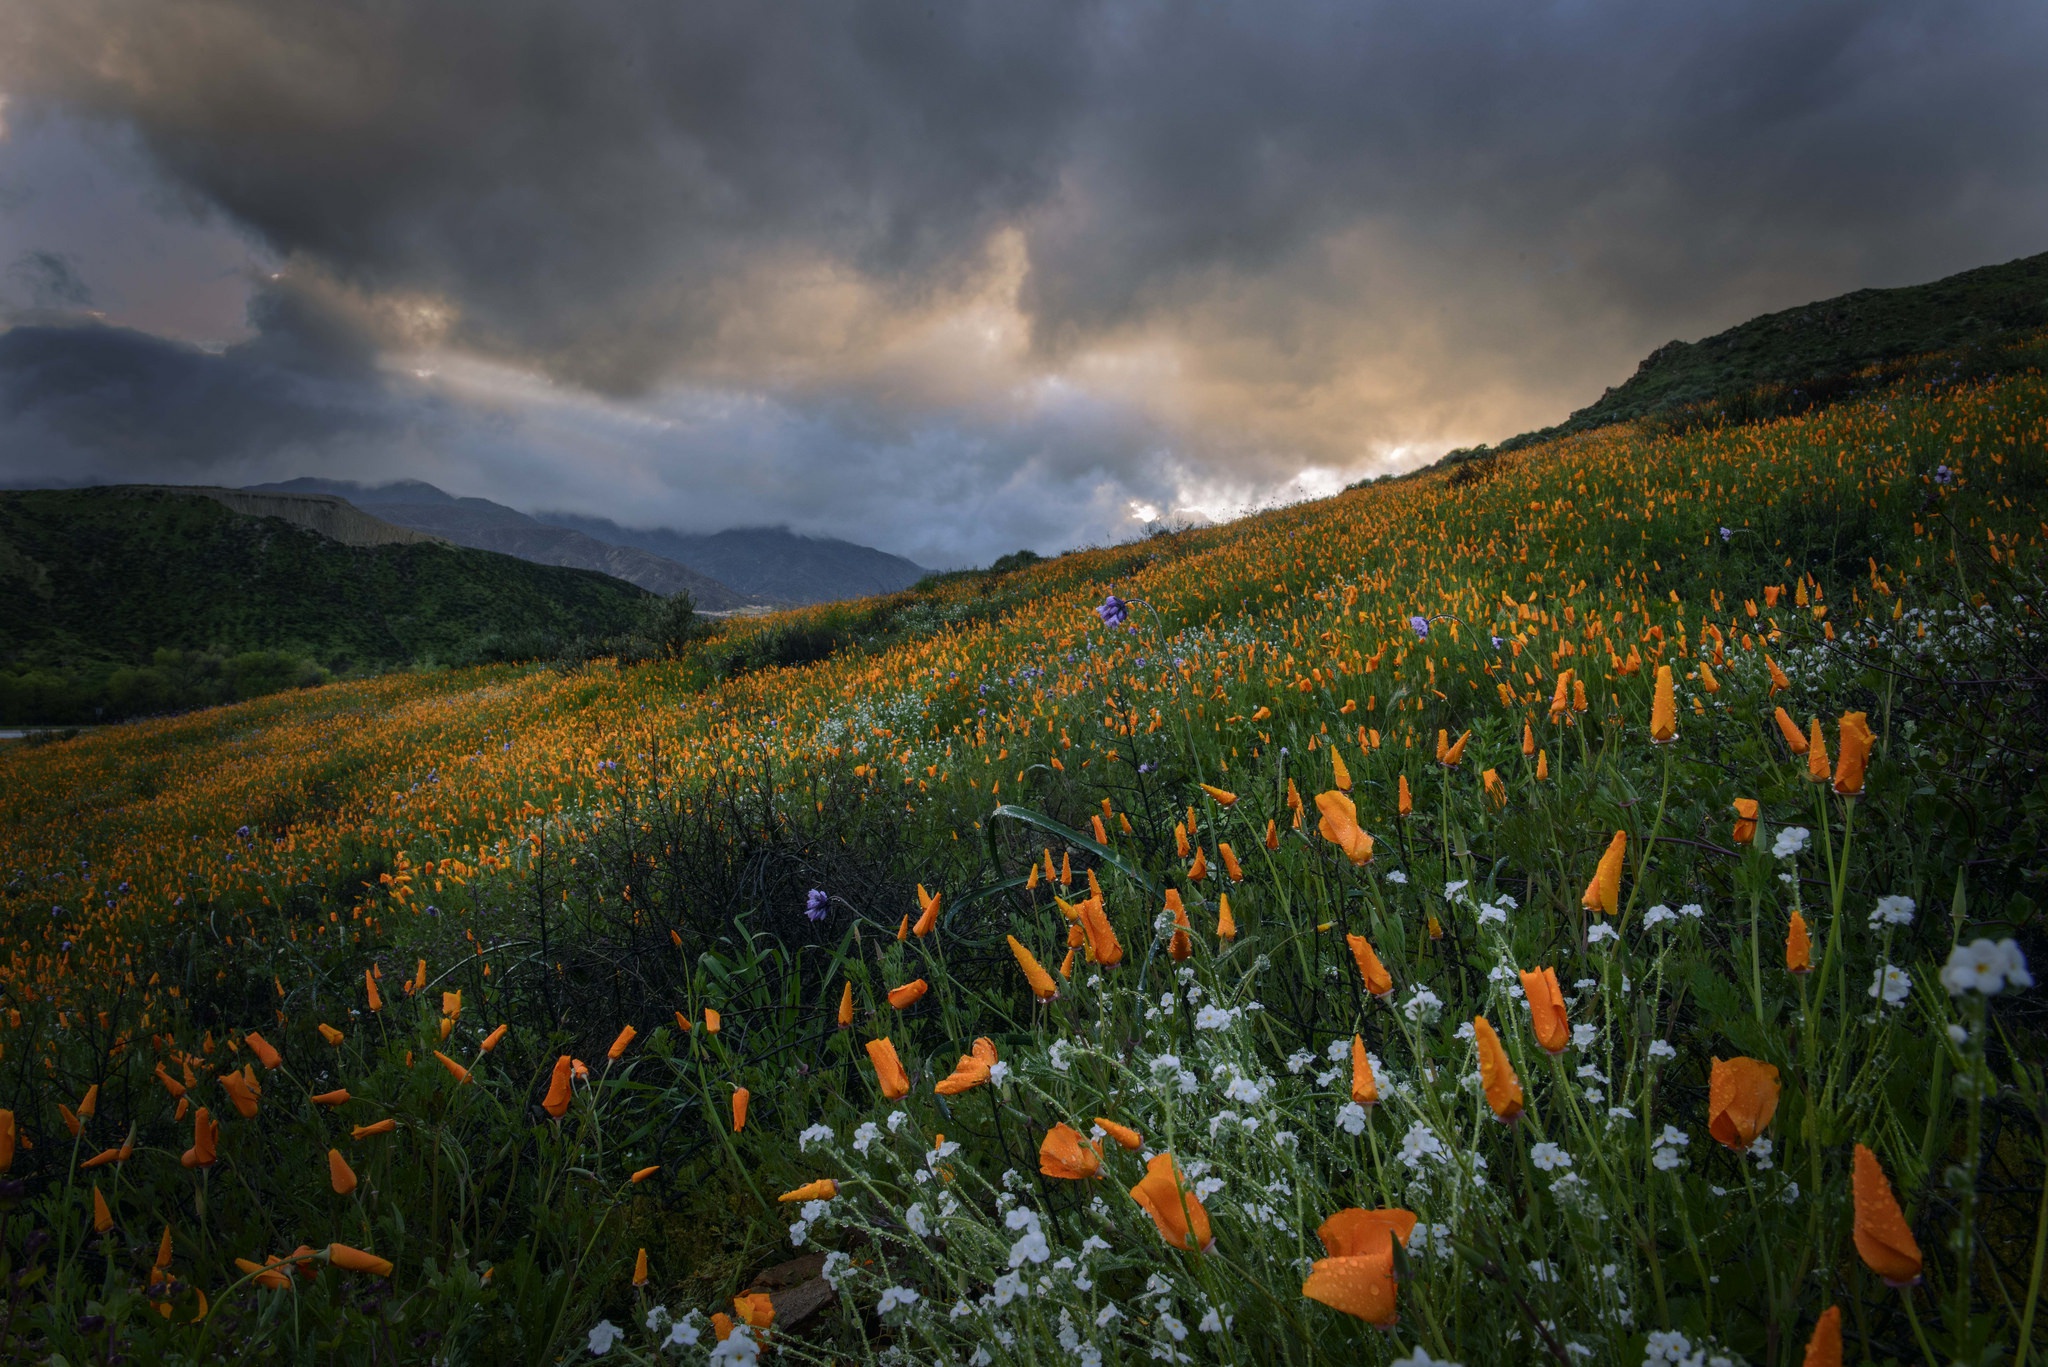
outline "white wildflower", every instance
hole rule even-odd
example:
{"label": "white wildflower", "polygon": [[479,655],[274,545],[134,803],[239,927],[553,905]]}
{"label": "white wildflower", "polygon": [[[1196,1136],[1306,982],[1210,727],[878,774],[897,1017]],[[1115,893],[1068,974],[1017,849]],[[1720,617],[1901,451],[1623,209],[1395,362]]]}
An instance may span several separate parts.
{"label": "white wildflower", "polygon": [[919,1292],[909,1287],[891,1286],[884,1290],[877,1305],[876,1311],[877,1315],[886,1315],[898,1308],[914,1305],[919,1299]]}
{"label": "white wildflower", "polygon": [[1530,1152],[1530,1160],[1537,1169],[1547,1172],[1570,1168],[1574,1163],[1571,1155],[1554,1143],[1542,1142],[1533,1146]]}
{"label": "white wildflower", "polygon": [[1868,925],[1874,929],[1886,924],[1903,926],[1912,924],[1916,908],[1916,904],[1913,898],[1901,895],[1889,895],[1879,899],[1869,917]]}
{"label": "white wildflower", "polygon": [[588,1350],[594,1356],[602,1356],[608,1353],[624,1332],[608,1320],[600,1320],[588,1333]]}
{"label": "white wildflower", "polygon": [[1896,965],[1884,964],[1874,971],[1873,980],[1868,990],[1868,995],[1874,998],[1882,997],[1885,1004],[1897,1007],[1910,997],[1912,986],[1910,977]]}
{"label": "white wildflower", "polygon": [[1810,833],[1806,828],[1794,826],[1783,828],[1777,833],[1773,845],[1772,854],[1779,859],[1791,859],[1797,856],[1806,846]]}
{"label": "white wildflower", "polygon": [[2024,956],[2014,940],[2006,939],[1996,942],[1980,937],[1967,946],[1958,945],[1953,948],[1940,975],[1941,982],[1952,996],[1974,990],[1986,996],[1997,995],[2007,986],[2030,987],[2034,985]]}
{"label": "white wildflower", "polygon": [[814,1124],[801,1132],[799,1136],[799,1152],[808,1151],[813,1144],[829,1144],[835,1142],[836,1136],[830,1125]]}
{"label": "white wildflower", "polygon": [[1337,1111],[1336,1122],[1339,1128],[1354,1136],[1363,1134],[1367,1123],[1367,1112],[1358,1102],[1347,1102]]}

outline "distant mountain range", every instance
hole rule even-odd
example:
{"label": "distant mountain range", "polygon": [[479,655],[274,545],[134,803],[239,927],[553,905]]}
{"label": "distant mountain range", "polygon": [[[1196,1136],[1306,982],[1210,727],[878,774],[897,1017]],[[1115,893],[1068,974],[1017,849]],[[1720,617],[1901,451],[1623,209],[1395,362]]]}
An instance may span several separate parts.
{"label": "distant mountain range", "polygon": [[538,563],[597,570],[664,596],[688,589],[701,611],[726,611],[753,606],[790,606],[892,592],[918,581],[927,571],[907,559],[846,541],[800,536],[784,528],[737,529],[711,534],[625,528],[609,520],[562,513],[529,515],[486,499],[454,496],[416,479],[378,485],[312,478],[251,486],[252,491],[329,495],[342,498],[382,520],[466,546],[500,552]]}

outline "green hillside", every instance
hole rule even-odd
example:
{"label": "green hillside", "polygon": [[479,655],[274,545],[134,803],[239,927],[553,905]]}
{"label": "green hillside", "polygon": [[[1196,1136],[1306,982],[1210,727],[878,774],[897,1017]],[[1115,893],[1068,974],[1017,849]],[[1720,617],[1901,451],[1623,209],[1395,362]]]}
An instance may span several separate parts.
{"label": "green hillside", "polygon": [[608,576],[439,544],[350,546],[282,521],[238,514],[209,499],[155,487],[0,493],[0,722],[76,723],[247,697],[337,674],[553,654],[573,639],[622,633],[640,622],[651,596]]}

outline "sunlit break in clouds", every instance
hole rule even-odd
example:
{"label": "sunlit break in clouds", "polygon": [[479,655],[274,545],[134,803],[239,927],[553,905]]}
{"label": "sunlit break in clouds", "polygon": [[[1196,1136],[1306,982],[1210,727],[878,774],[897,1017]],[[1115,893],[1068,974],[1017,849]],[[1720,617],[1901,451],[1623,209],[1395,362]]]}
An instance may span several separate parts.
{"label": "sunlit break in clouds", "polygon": [[1654,346],[1847,289],[1915,282],[2048,247],[2048,127],[2048,14],[2028,4],[1417,5],[877,4],[461,3],[415,0],[358,9],[309,0],[0,0],[0,479],[242,483],[303,475],[425,479],[459,493],[693,531],[772,523],[872,544],[939,567],[1133,536],[1149,523],[1219,520],[1557,421],[1620,382]]}

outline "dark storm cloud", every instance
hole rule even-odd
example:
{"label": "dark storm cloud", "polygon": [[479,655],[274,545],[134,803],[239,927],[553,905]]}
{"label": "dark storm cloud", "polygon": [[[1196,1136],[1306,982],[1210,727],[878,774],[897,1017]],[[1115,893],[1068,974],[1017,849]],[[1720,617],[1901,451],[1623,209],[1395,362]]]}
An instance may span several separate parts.
{"label": "dark storm cloud", "polygon": [[[986,2],[417,0],[342,6],[327,0],[0,0],[0,84],[15,122],[52,110],[130,131],[175,195],[253,237],[286,274],[358,302],[341,331],[260,318],[257,342],[205,373],[277,384],[292,399],[243,430],[280,435],[303,410],[310,440],[352,423],[416,421],[388,378],[394,355],[466,356],[588,387],[650,411],[613,420],[477,395],[442,450],[470,451],[480,468],[567,488],[581,463],[632,460],[670,518],[704,525],[771,499],[863,507],[845,472],[896,482],[894,514],[934,525],[983,507],[1007,526],[1100,536],[1130,500],[1200,503],[1275,488],[1305,467],[1364,473],[1563,417],[1659,343],[1858,286],[1904,284],[2048,248],[2048,10],[2034,3],[1642,3]],[[678,394],[709,396],[717,422],[660,418]],[[961,558],[1009,548],[1011,536],[955,531]],[[747,452],[781,487],[750,484]]]}

